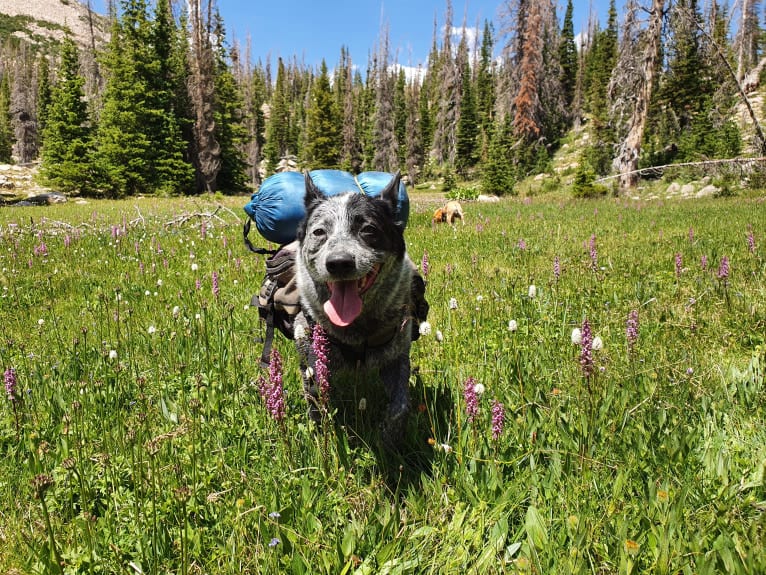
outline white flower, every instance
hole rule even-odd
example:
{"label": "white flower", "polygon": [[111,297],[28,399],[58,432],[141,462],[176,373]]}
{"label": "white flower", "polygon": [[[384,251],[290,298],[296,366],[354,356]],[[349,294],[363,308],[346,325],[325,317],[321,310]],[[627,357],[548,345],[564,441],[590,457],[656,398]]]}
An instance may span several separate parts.
{"label": "white flower", "polygon": [[453,448],[449,445],[445,443],[441,443],[443,444],[439,444],[439,446],[442,450],[443,451],[448,454],[452,452],[453,450]]}
{"label": "white flower", "polygon": [[147,330],[150,335],[156,333],[156,328],[154,325],[150,325]]}
{"label": "white flower", "polygon": [[582,334],[580,328],[573,328],[571,336],[571,340],[572,344],[576,345],[580,345],[582,341]]}
{"label": "white flower", "polygon": [[44,325],[45,321],[45,320],[41,318],[39,319],[38,320],[38,325],[42,327]]}
{"label": "white flower", "polygon": [[475,392],[477,396],[481,396],[485,391],[485,387],[484,385],[480,383],[476,383],[473,387],[474,391]]}
{"label": "white flower", "polygon": [[145,296],[150,296],[151,294],[152,293],[148,290],[145,291]]}
{"label": "white flower", "polygon": [[596,336],[593,340],[591,346],[592,350],[598,351],[602,349],[603,349],[603,342],[601,337],[600,336]]}
{"label": "white flower", "polygon": [[157,286],[161,286],[163,285],[163,281],[162,279],[158,279],[157,282]]}
{"label": "white flower", "polygon": [[302,339],[306,337],[306,332],[305,328],[302,324],[298,324],[294,326],[294,340],[298,340]]}
{"label": "white flower", "polygon": [[452,297],[449,301],[449,308],[452,310],[456,310],[458,307],[458,303],[456,298]]}
{"label": "white flower", "polygon": [[535,285],[531,284],[528,289],[528,294],[529,298],[533,299],[535,298],[537,294],[537,290]]}
{"label": "white flower", "polygon": [[248,311],[250,306],[247,304],[245,304],[243,308],[245,310],[243,311]]}
{"label": "white flower", "polygon": [[195,315],[195,320],[199,320],[201,319],[201,315],[198,313],[196,314]]}
{"label": "white flower", "polygon": [[508,321],[508,330],[512,332],[516,332],[518,328],[518,325],[516,320],[512,319]]}
{"label": "white flower", "polygon": [[364,397],[360,399],[358,405],[358,410],[361,411],[365,411],[367,406],[366,403],[366,397],[365,399]]}
{"label": "white flower", "polygon": [[438,342],[442,342],[443,340],[443,335],[441,331],[440,330],[436,330],[435,335],[435,337]]}
{"label": "white flower", "polygon": [[198,269],[198,265],[196,262],[191,264],[191,270],[193,271],[197,271]]}
{"label": "white flower", "polygon": [[477,295],[476,300],[478,302],[482,302],[484,298],[483,297],[482,295]]}
{"label": "white flower", "polygon": [[431,334],[432,329],[430,323],[426,321],[423,321],[419,326],[419,331],[420,335],[422,335],[426,336]]}
{"label": "white flower", "polygon": [[112,360],[116,360],[117,358],[117,351],[112,349],[112,350],[109,351],[109,359]]}
{"label": "white flower", "polygon": [[309,366],[310,367],[307,367],[304,373],[306,379],[309,380],[313,377],[314,373],[314,372],[313,368]]}
{"label": "white flower", "polygon": [[172,313],[173,317],[176,318],[180,315],[180,307],[178,306],[174,306]]}

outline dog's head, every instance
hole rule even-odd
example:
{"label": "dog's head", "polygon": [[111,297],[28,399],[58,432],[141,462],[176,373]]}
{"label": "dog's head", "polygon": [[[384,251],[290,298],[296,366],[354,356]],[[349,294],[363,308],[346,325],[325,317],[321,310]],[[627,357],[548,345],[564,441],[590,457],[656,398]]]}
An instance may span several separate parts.
{"label": "dog's head", "polygon": [[402,262],[406,252],[402,226],[396,224],[395,215],[400,179],[398,172],[387,187],[375,198],[354,191],[327,197],[319,190],[307,171],[305,199],[306,216],[298,228],[297,236],[300,243],[300,264],[309,274],[316,298],[323,303],[323,309],[331,323],[340,327],[348,326],[362,313],[364,301],[374,295],[382,283],[379,277],[391,272],[394,262]]}

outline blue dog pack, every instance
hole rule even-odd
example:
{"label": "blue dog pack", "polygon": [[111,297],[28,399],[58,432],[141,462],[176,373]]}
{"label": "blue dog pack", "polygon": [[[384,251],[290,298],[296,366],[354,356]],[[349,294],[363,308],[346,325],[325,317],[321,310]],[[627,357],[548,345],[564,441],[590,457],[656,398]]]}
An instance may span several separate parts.
{"label": "blue dog pack", "polygon": [[[295,241],[298,223],[305,217],[304,199],[305,193],[305,175],[299,172],[281,172],[268,177],[243,208],[254,223],[260,235],[269,241],[282,245]],[[317,187],[327,196],[331,196],[350,191],[357,191],[372,197],[378,197],[394,176],[390,173],[374,171],[360,173],[356,177],[347,171],[329,169],[311,170],[310,176]],[[405,228],[409,215],[409,200],[404,183],[400,182],[397,206],[395,216],[398,224]]]}

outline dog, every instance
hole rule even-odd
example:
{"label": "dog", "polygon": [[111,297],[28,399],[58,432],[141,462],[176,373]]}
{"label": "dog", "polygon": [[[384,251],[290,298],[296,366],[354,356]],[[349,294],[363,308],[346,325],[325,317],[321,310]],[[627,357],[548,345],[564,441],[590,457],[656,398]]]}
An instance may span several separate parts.
{"label": "dog", "polygon": [[311,335],[316,324],[322,327],[328,342],[327,362],[332,382],[354,378],[363,385],[370,377],[380,377],[389,403],[381,424],[381,437],[385,445],[397,446],[403,437],[409,410],[410,346],[428,312],[424,282],[406,251],[403,226],[395,221],[400,178],[398,172],[377,198],[354,192],[325,196],[305,173],[305,216],[297,231],[299,246],[296,258],[296,279],[300,295],[301,309],[295,319],[297,349],[300,357],[304,391],[309,404],[309,416],[316,422],[321,422],[323,398],[317,386],[316,354],[312,347]]}
{"label": "dog", "polygon": [[432,220],[432,225],[440,223],[449,223],[450,225],[454,225],[456,219],[460,219],[463,224],[465,223],[462,207],[458,201],[451,200],[444,206],[435,211]]}

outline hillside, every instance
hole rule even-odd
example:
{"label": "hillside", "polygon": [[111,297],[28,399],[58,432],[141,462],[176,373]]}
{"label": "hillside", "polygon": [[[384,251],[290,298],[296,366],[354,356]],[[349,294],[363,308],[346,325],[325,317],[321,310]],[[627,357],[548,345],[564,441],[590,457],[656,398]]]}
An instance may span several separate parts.
{"label": "hillside", "polygon": [[[78,44],[85,46],[91,43],[90,21],[87,7],[78,0],[36,0],[32,1],[10,0],[0,0],[0,39],[11,36],[23,39],[35,45],[45,45],[59,42],[69,33]],[[92,13],[93,33],[97,46],[108,40],[109,28],[108,20],[99,14]]]}

